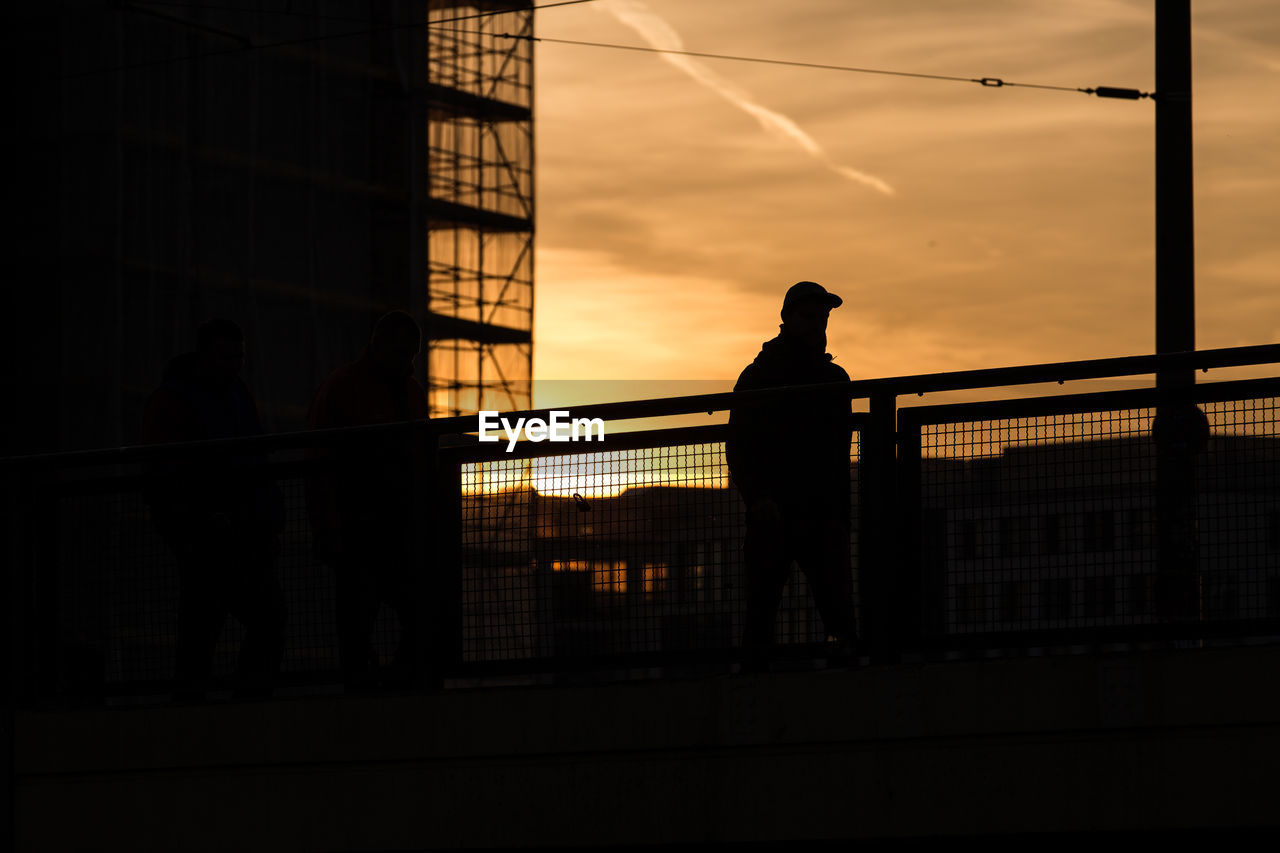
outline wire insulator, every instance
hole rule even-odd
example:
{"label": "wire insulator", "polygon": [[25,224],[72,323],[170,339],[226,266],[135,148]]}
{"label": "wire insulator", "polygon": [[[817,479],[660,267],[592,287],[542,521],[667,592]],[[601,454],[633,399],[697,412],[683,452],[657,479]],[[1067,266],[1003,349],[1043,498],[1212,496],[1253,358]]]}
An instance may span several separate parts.
{"label": "wire insulator", "polygon": [[1136,100],[1151,96],[1136,89],[1109,87],[1099,86],[1094,89],[1086,90],[1088,93],[1097,95],[1098,97]]}

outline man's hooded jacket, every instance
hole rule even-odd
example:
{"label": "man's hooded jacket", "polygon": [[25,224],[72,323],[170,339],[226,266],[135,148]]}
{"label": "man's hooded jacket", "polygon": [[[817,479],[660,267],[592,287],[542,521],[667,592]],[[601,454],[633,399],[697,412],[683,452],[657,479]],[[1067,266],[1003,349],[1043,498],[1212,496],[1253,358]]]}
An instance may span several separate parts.
{"label": "man's hooded jacket", "polygon": [[[795,397],[755,407],[741,405],[731,409],[726,455],[732,478],[748,506],[765,499],[774,500],[785,510],[848,516],[852,426],[848,394],[826,392]],[[741,372],[735,392],[777,387],[849,382],[847,371],[833,363],[831,355],[787,336],[785,326],[778,337],[764,343],[756,359]]]}

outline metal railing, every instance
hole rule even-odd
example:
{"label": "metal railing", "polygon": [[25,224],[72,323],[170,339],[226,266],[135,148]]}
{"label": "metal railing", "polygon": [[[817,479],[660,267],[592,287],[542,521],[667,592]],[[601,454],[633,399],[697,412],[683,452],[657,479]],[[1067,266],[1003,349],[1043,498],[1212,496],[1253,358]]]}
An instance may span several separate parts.
{"label": "metal railing", "polygon": [[[1165,638],[1197,639],[1274,634],[1280,614],[1280,430],[1276,380],[1209,383],[1173,395],[1155,389],[906,409],[900,415],[902,512],[922,546],[913,554],[922,607],[905,622],[919,626],[915,641],[927,646],[1055,644]],[[1184,442],[1155,440],[1156,418],[1201,411],[1207,431]]]}
{"label": "metal railing", "polygon": [[[343,682],[339,605],[343,576],[317,550],[311,526],[316,482],[344,476],[354,462],[394,447],[417,449],[401,477],[409,537],[386,553],[405,564],[397,592],[368,614],[376,674],[390,672],[408,613],[419,626],[408,685],[441,685],[484,676],[602,671],[723,671],[739,656],[744,608],[744,507],[729,478],[724,451],[728,425],[618,433],[592,444],[478,444],[473,417],[172,445],[136,447],[5,460],[10,667],[17,696],[28,702],[86,696],[167,695],[173,688],[184,628],[182,577],[193,560],[190,537],[207,553],[222,546],[235,524],[176,532],[163,524],[169,504],[214,481],[274,496],[281,510],[266,557],[283,596],[280,672],[274,690],[333,688]],[[1119,642],[1270,641],[1280,637],[1280,378],[1266,378],[1152,389],[901,407],[897,398],[930,392],[1278,363],[1280,346],[1270,346],[858,381],[837,388],[817,386],[574,407],[574,416],[618,420],[785,404],[804,395],[838,393],[870,404],[852,417],[850,553],[862,648],[871,663],[979,649],[1037,649]],[[778,616],[778,655],[821,662],[829,641],[801,572],[792,572]],[[232,689],[246,637],[234,597],[219,605],[211,689]]]}
{"label": "metal railing", "polygon": [[[500,670],[518,661],[537,669],[548,665],[670,665],[694,660],[727,662],[739,644],[745,605],[743,560],[744,506],[730,483],[725,457],[726,425],[644,431],[610,438],[607,449],[563,451],[564,445],[533,444],[509,454],[500,449],[456,448],[441,457],[465,486],[461,499],[462,664]],[[827,640],[802,574],[796,572],[785,590],[778,616],[778,640],[786,654],[815,654]],[[856,555],[858,528],[856,508],[850,529],[850,549]],[[850,457],[856,480],[858,437],[856,427]]]}

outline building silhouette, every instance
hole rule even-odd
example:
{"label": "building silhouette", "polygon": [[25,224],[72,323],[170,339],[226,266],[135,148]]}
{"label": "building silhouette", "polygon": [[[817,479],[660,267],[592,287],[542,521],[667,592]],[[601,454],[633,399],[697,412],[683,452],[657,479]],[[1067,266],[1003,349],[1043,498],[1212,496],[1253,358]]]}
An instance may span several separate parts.
{"label": "building silhouette", "polygon": [[[5,373],[5,395],[24,403],[7,428],[5,454],[137,444],[142,408],[169,358],[193,347],[195,326],[214,315],[235,319],[247,333],[249,381],[269,432],[301,429],[311,396],[329,371],[357,357],[376,318],[393,307],[410,311],[428,333],[418,370],[436,413],[527,407],[531,358],[533,178],[531,42],[497,35],[533,33],[529,0],[345,3],[135,4],[68,0],[16,7],[16,60],[31,71],[19,89],[15,252],[31,281],[5,290],[10,342],[20,370]],[[479,13],[491,13],[459,25],[422,25]]]}

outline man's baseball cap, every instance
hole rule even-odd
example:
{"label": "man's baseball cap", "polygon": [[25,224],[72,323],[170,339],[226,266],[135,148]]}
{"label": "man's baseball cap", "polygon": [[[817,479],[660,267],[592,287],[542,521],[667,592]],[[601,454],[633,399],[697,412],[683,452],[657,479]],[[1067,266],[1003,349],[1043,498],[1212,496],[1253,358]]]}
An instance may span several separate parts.
{"label": "man's baseball cap", "polygon": [[829,309],[840,307],[844,301],[838,296],[829,292],[819,284],[811,281],[801,281],[791,286],[786,293],[782,309],[784,313],[799,304],[814,301],[818,301]]}

